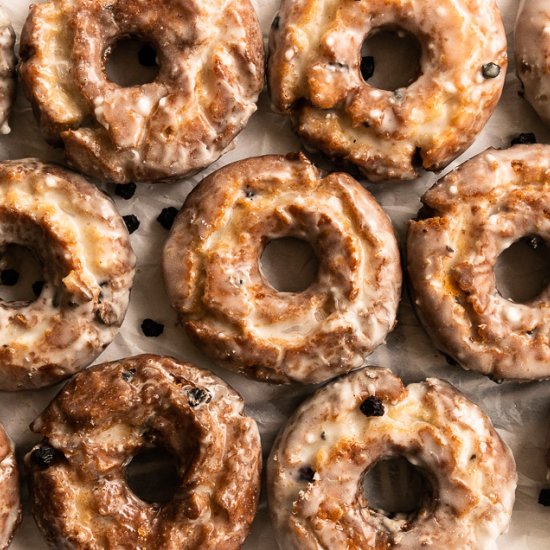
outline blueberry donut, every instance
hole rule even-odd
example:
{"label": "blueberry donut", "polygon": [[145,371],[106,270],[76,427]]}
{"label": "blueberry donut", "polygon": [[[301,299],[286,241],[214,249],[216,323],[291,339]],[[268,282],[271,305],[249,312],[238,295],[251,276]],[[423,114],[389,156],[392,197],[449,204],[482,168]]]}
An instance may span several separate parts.
{"label": "blueberry donut", "polygon": [[13,443],[0,424],[0,549],[4,549],[8,547],[21,520],[21,511],[18,470]]}
{"label": "blueberry donut", "polygon": [[[19,71],[25,91],[38,117],[43,134],[50,143],[64,145],[67,161],[80,171],[98,178],[118,183],[167,180],[191,174],[213,163],[230,144],[256,109],[255,102],[263,85],[264,59],[262,38],[256,15],[249,0],[111,0],[51,0],[32,5],[22,33]],[[160,68],[156,80],[139,86],[121,87],[107,78],[105,64],[114,45],[127,37],[134,37],[150,43],[155,47]]]}
{"label": "blueberry donut", "polygon": [[415,306],[424,325],[438,347],[465,368],[477,371],[496,379],[530,380],[550,378],[550,291],[548,287],[534,299],[525,303],[517,303],[503,297],[497,289],[494,267],[500,254],[522,237],[538,236],[550,244],[550,145],[518,145],[506,150],[489,150],[471,159],[442,179],[422,197],[423,206],[417,219],[410,223],[407,243],[408,269]]}
{"label": "blueberry donut", "polygon": [[32,389],[56,383],[90,364],[116,335],[125,315],[134,273],[135,258],[130,246],[128,232],[112,201],[94,186],[78,175],[53,165],[46,164],[34,159],[0,162],[0,253],[4,254],[9,246],[16,245],[29,249],[41,263],[45,280],[35,301],[0,301],[0,390]]}
{"label": "blueberry donut", "polygon": [[11,130],[8,121],[15,95],[15,75],[16,57],[14,51],[16,36],[7,14],[4,9],[0,5],[0,134],[8,134]]}
{"label": "blueberry donut", "polygon": [[516,71],[524,87],[524,95],[540,117],[546,124],[550,124],[550,65],[549,61],[550,43],[550,3],[546,0],[522,0],[519,10],[515,30],[515,43]]}
{"label": "blueberry donut", "polygon": [[[240,548],[247,534],[256,510],[260,483],[261,451],[258,429],[254,420],[243,415],[243,402],[240,396],[223,381],[209,372],[167,357],[143,355],[93,367],[76,375],[30,427],[44,438],[25,458],[29,476],[32,511],[38,525],[53,548],[97,550],[108,548],[129,548],[157,550],[230,550]],[[163,448],[177,459],[178,480],[173,498],[163,504],[146,502],[133,493],[125,479],[125,467],[136,454],[150,448]]]}
{"label": "blueberry donut", "polygon": [[[302,155],[253,157],[224,167],[201,182],[188,197],[173,226],[163,254],[163,271],[169,298],[192,340],[222,366],[260,380],[275,382],[320,382],[362,365],[366,356],[383,341],[395,323],[401,284],[399,251],[390,220],[372,196],[351,177],[343,173],[333,173],[325,177]],[[317,279],[303,292],[280,292],[271,286],[261,270],[259,261],[266,245],[273,240],[292,236],[310,243],[319,260]]]}
{"label": "blueberry donut", "polygon": [[[270,35],[268,81],[274,108],[292,117],[296,131],[309,147],[319,150],[333,158],[353,163],[372,181],[416,178],[420,166],[428,170],[439,170],[452,161],[472,143],[491,115],[501,95],[507,66],[505,32],[495,0],[440,0],[435,4],[429,0],[371,0],[364,2],[349,0],[318,2],[311,0],[282,0],[280,10],[274,21]],[[409,33],[418,39],[421,50],[419,77],[409,86],[391,91],[375,88],[362,78],[362,44],[369,37],[384,29],[394,29]]]}
{"label": "blueberry donut", "polygon": [[[517,478],[515,464],[511,451],[500,438],[486,415],[454,387],[442,380],[430,379],[404,387],[400,379],[386,369],[370,367],[340,378],[321,389],[301,405],[278,436],[267,464],[269,505],[280,548],[286,550],[410,549],[429,548],[473,549],[490,548],[495,539],[506,530],[511,517]],[[371,507],[363,489],[363,477],[378,462],[391,457],[402,457],[421,471],[429,490],[416,514],[399,514],[394,517],[382,510]]]}

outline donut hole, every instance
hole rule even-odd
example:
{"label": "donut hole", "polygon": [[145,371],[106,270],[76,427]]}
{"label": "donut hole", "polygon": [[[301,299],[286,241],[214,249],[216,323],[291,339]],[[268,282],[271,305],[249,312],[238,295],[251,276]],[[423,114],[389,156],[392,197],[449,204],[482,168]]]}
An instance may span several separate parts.
{"label": "donut hole", "polygon": [[363,478],[363,493],[370,508],[390,518],[411,519],[417,516],[420,510],[427,507],[433,499],[433,487],[426,473],[403,457],[390,457],[380,460],[367,471]]}
{"label": "donut hole", "polygon": [[506,299],[519,303],[526,303],[538,297],[546,288],[550,282],[550,251],[544,240],[540,236],[532,235],[517,240],[500,254],[494,269],[498,291]]}
{"label": "donut hole", "polygon": [[418,39],[411,33],[401,28],[387,27],[381,27],[373,30],[366,38],[362,45],[361,52],[361,63],[360,67],[363,80],[373,87],[380,89],[392,91],[409,86],[421,75],[421,62],[422,48]]}
{"label": "donut hole", "polygon": [[163,504],[172,500],[180,482],[178,471],[179,465],[178,459],[166,449],[159,447],[140,450],[125,467],[125,477],[127,485],[137,497],[146,502],[154,504]]}
{"label": "donut hole", "polygon": [[5,302],[19,302],[27,304],[36,300],[41,293],[45,278],[43,265],[37,257],[36,253],[29,248],[18,244],[9,243],[0,249],[0,299]]}
{"label": "donut hole", "polygon": [[304,291],[311,286],[318,276],[319,262],[314,250],[308,241],[292,237],[284,237],[269,241],[263,251],[260,262],[260,269],[264,277],[273,288],[280,292],[298,293]]}
{"label": "donut hole", "polygon": [[129,87],[138,86],[153,82],[157,78],[159,71],[159,67],[156,50],[153,44],[145,41],[137,37],[125,37],[118,40],[105,51],[105,72],[108,80],[122,87]]}

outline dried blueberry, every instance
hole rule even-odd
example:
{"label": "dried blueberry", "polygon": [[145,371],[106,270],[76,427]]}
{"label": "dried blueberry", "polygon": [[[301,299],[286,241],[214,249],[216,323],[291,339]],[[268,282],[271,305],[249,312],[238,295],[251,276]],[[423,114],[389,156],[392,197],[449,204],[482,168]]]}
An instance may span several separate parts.
{"label": "dried blueberry", "polygon": [[30,457],[30,461],[32,465],[37,467],[42,470],[44,470],[51,466],[59,457],[59,452],[55,448],[48,444],[42,444],[36,448],[32,451]]}
{"label": "dried blueberry", "polygon": [[537,143],[536,137],[534,133],[530,132],[528,133],[521,133],[515,137],[511,140],[511,145],[524,144],[533,144]]}
{"label": "dried blueberry", "polygon": [[141,65],[147,67],[153,67],[158,66],[157,61],[157,54],[155,50],[151,44],[145,43],[138,52],[138,60]]}
{"label": "dried blueberry", "polygon": [[121,376],[124,381],[128,382],[134,377],[136,373],[136,369],[134,368],[130,368],[132,369],[128,369],[128,371],[123,371]]}
{"label": "dried blueberry", "polygon": [[313,482],[314,478],[316,472],[309,466],[303,466],[305,467],[301,467],[298,471],[299,479],[300,481]]}
{"label": "dried blueberry", "polygon": [[498,77],[500,73],[501,69],[499,65],[493,62],[485,63],[482,67],[482,73],[484,78],[489,79]]}
{"label": "dried blueberry", "polygon": [[16,270],[12,269],[6,269],[1,272],[0,277],[1,282],[3,285],[10,286],[16,285],[19,279],[19,274]]}
{"label": "dried blueberry", "polygon": [[195,387],[187,391],[189,405],[194,408],[204,403],[208,403],[212,400],[212,396],[209,391],[204,388]]}
{"label": "dried blueberry", "polygon": [[132,214],[130,215],[123,216],[123,219],[127,227],[129,233],[131,234],[136,231],[139,227],[140,223],[139,219],[134,215]]}
{"label": "dried blueberry", "polygon": [[245,193],[246,198],[253,198],[255,195],[254,191],[250,190],[246,190]]}
{"label": "dried blueberry", "polygon": [[172,226],[178,213],[178,209],[174,207],[168,207],[164,208],[156,219],[159,224],[164,228],[168,230],[171,229]]}
{"label": "dried blueberry", "polygon": [[45,282],[43,281],[37,281],[32,284],[32,288],[34,295],[38,298],[42,292]]}
{"label": "dried blueberry", "polygon": [[364,80],[368,80],[373,76],[375,69],[375,61],[373,56],[366,56],[361,58],[360,71],[362,76]]}
{"label": "dried blueberry", "polygon": [[384,406],[382,402],[378,397],[374,396],[370,396],[362,402],[360,406],[360,410],[364,415],[368,417],[377,416],[383,416],[385,412]]}
{"label": "dried blueberry", "polygon": [[542,489],[539,494],[538,501],[538,503],[546,507],[550,506],[550,489]]}
{"label": "dried blueberry", "polygon": [[126,200],[128,200],[134,196],[136,189],[136,184],[132,182],[127,184],[117,184],[115,187],[115,194]]}
{"label": "dried blueberry", "polygon": [[150,337],[158,337],[163,333],[164,329],[164,325],[153,320],[149,318],[144,319],[141,325],[141,329],[145,336]]}

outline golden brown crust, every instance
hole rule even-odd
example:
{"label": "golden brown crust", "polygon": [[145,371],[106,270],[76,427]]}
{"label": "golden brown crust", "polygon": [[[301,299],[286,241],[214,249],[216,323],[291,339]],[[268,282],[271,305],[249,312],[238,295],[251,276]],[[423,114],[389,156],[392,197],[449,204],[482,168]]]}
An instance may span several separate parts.
{"label": "golden brown crust", "polygon": [[8,547],[21,520],[22,513],[21,509],[19,485],[19,474],[13,444],[1,425],[0,426],[0,548],[3,550]]}
{"label": "golden brown crust", "polygon": [[[49,142],[64,143],[68,162],[83,172],[101,179],[116,182],[168,180],[195,172],[216,160],[244,126],[256,108],[255,102],[263,84],[264,60],[261,34],[254,10],[249,0],[189,0],[185,2],[137,0],[52,0],[32,6],[22,33],[19,71],[26,93],[36,112],[44,135]],[[139,86],[123,88],[107,80],[104,69],[105,58],[114,42],[128,35],[137,35],[152,42],[156,47],[160,65],[159,75],[153,82]]]}
{"label": "golden brown crust", "polygon": [[[143,355],[97,366],[75,375],[31,427],[45,438],[25,459],[29,471],[33,513],[40,529],[54,548],[98,550],[106,548],[233,550],[241,547],[255,514],[259,493],[261,454],[259,434],[254,420],[243,415],[242,398],[224,382],[209,372],[167,357]],[[149,504],[139,499],[127,486],[123,468],[140,449],[163,447],[177,458],[179,480],[174,497],[166,504]],[[55,450],[54,459],[44,466],[40,461],[40,451],[47,444]],[[198,394],[208,397],[197,401]]]}
{"label": "golden brown crust", "polygon": [[[399,253],[391,222],[372,196],[347,174],[335,173],[323,178],[303,155],[253,157],[227,166],[204,179],[188,197],[174,224],[163,253],[163,270],[169,298],[191,337],[204,351],[224,366],[260,380],[276,382],[319,382],[358,367],[394,326],[401,282]],[[259,259],[268,241],[287,236],[303,239],[311,244],[321,263],[316,281],[302,293],[278,292],[267,282],[259,267]]]}
{"label": "golden brown crust", "polygon": [[[293,117],[296,131],[308,145],[332,157],[354,163],[371,181],[416,178],[419,161],[427,170],[439,170],[455,158],[471,144],[493,111],[502,91],[507,64],[505,31],[494,0],[437,1],[437,8],[430,0],[371,0],[364,2],[349,0],[283,0],[270,35],[268,83],[275,108]],[[360,72],[362,43],[369,34],[386,27],[404,29],[417,37],[422,48],[421,75],[412,85],[394,92],[374,88],[364,81]],[[482,67],[489,63],[500,65],[498,78],[483,78]]]}

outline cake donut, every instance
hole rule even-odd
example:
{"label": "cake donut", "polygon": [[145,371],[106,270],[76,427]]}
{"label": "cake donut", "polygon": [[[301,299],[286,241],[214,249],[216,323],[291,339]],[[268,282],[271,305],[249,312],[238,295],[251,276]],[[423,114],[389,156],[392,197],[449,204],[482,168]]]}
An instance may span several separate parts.
{"label": "cake donut", "polygon": [[419,213],[419,219],[410,222],[407,245],[408,267],[414,304],[425,327],[438,347],[465,368],[477,371],[496,379],[530,380],[550,378],[550,291],[547,287],[538,297],[526,303],[517,303],[503,297],[498,291],[493,269],[500,254],[522,237],[538,236],[550,244],[550,145],[518,145],[506,150],[489,150],[473,158],[442,179],[422,197],[423,207]]}
{"label": "cake donut", "polygon": [[0,424],[0,549],[4,549],[8,547],[21,520],[21,510],[19,484],[19,477],[13,442],[12,442]]}
{"label": "cake donut", "polygon": [[[239,549],[247,534],[256,510],[260,483],[261,451],[258,429],[254,420],[243,415],[243,402],[240,396],[223,381],[209,372],[167,357],[143,355],[93,367],[76,375],[30,427],[44,438],[25,458],[29,476],[32,509],[36,522],[53,548],[97,550],[106,548],[226,550]],[[150,448],[163,448],[177,459],[178,482],[172,499],[162,504],[143,501],[132,492],[125,479],[125,467],[137,453]]]}
{"label": "cake donut", "polygon": [[[263,85],[264,59],[262,38],[256,15],[250,0],[155,0],[50,0],[44,3],[32,5],[22,32],[19,71],[26,94],[33,106],[45,137],[50,143],[63,145],[68,162],[80,171],[100,179],[120,183],[167,180],[191,174],[214,162],[230,144],[256,109],[255,103]],[[105,64],[113,45],[129,36],[148,41],[155,47],[160,68],[155,81],[138,86],[122,87],[107,79]]]}
{"label": "cake donut", "polygon": [[[280,548],[286,550],[408,549],[433,548],[489,549],[496,538],[507,529],[511,517],[517,478],[515,464],[511,451],[498,435],[487,416],[453,386],[441,380],[431,379],[404,387],[400,379],[386,369],[370,367],[340,378],[321,389],[299,407],[278,436],[267,464],[269,505]],[[378,461],[401,456],[421,472],[428,489],[417,513],[393,515],[370,506],[363,489],[363,477]]]}
{"label": "cake donut", "polygon": [[[364,3],[353,0],[319,2],[312,0],[282,0],[280,10],[273,23],[269,43],[268,83],[274,108],[291,116],[297,132],[307,145],[335,159],[341,159],[355,165],[372,181],[416,178],[420,166],[428,170],[439,170],[453,160],[472,143],[492,113],[502,92],[507,65],[505,30],[494,0],[441,0],[435,6],[431,0],[370,0]],[[420,71],[417,79],[410,85],[393,91],[374,88],[361,76],[362,44],[367,38],[387,28],[410,33],[417,39],[421,48]]]}
{"label": "cake donut", "polygon": [[515,46],[516,68],[517,73],[524,86],[524,95],[540,117],[546,124],[550,124],[550,64],[548,58],[550,50],[550,3],[546,0],[522,0],[518,13],[515,30]]}
{"label": "cake donut", "polygon": [[0,300],[0,390],[15,390],[36,388],[56,383],[91,363],[116,335],[125,315],[134,273],[135,258],[130,246],[128,232],[112,201],[103,193],[79,175],[34,159],[0,162],[0,252],[4,253],[10,244],[28,248],[41,263],[45,280],[41,292],[35,301],[8,302]]}
{"label": "cake donut", "polygon": [[[163,251],[163,272],[169,299],[192,340],[207,354],[221,365],[256,379],[279,383],[293,381],[305,383],[320,382],[362,365],[366,356],[383,341],[395,323],[401,284],[399,251],[390,220],[372,196],[351,177],[343,173],[334,173],[325,177],[302,155],[253,157],[224,167],[201,182],[188,197],[173,226]],[[309,242],[320,261],[316,280],[303,292],[280,292],[271,286],[262,272],[259,260],[268,242],[285,237],[293,237]]]}
{"label": "cake donut", "polygon": [[8,121],[15,95],[15,87],[16,57],[14,51],[16,36],[7,14],[0,4],[0,134],[8,134],[11,130]]}

